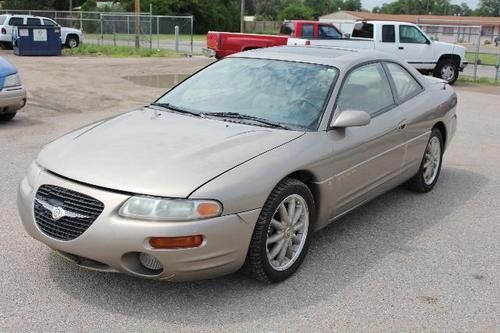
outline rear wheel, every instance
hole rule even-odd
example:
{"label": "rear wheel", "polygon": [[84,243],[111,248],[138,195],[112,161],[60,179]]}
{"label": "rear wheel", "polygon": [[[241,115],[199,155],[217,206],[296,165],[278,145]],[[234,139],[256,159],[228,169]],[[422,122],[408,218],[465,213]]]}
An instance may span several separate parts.
{"label": "rear wheel", "polygon": [[9,112],[7,113],[1,113],[0,116],[0,122],[4,122],[12,120],[15,117],[16,113],[17,112]]}
{"label": "rear wheel", "polygon": [[441,170],[444,144],[442,133],[437,129],[433,129],[421,162],[420,169],[416,175],[406,183],[406,187],[416,192],[425,193],[431,191],[437,182]]}
{"label": "rear wheel", "polygon": [[298,268],[304,259],[310,243],[310,235],[313,229],[315,218],[314,200],[311,192],[305,184],[292,178],[285,178],[273,191],[264,205],[256,225],[243,269],[246,273],[263,282],[280,282],[292,275]]}
{"label": "rear wheel", "polygon": [[434,72],[434,76],[442,79],[446,81],[450,84],[452,84],[457,80],[459,73],[458,65],[454,62],[451,60],[440,60],[437,65]]}

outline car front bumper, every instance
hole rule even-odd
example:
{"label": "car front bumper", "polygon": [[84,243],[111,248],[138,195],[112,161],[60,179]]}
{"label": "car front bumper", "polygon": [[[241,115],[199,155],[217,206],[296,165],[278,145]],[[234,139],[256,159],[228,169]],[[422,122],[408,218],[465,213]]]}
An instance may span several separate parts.
{"label": "car front bumper", "polygon": [[[116,213],[130,195],[105,190],[63,179],[43,170],[32,185],[25,177],[20,184],[18,195],[18,207],[24,227],[30,235],[79,265],[86,268],[102,271],[120,272],[144,278],[180,281],[205,279],[225,275],[236,271],[243,265],[260,209],[205,220],[184,222],[163,222],[143,221],[123,218]],[[43,233],[35,221],[34,212],[34,198],[37,188],[43,184],[49,184],[58,186],[85,194],[101,201],[105,204],[104,210],[86,231],[73,240],[63,241],[53,238]],[[177,237],[203,234],[204,242],[197,248],[167,250],[153,249],[147,241],[152,237]],[[153,274],[142,266],[138,258],[138,253],[144,253],[154,256],[163,266],[163,272]]]}
{"label": "car front bumper", "polygon": [[5,112],[14,112],[25,106],[26,102],[26,91],[24,87],[20,86],[21,87],[9,88],[5,88],[0,91],[0,113]]}

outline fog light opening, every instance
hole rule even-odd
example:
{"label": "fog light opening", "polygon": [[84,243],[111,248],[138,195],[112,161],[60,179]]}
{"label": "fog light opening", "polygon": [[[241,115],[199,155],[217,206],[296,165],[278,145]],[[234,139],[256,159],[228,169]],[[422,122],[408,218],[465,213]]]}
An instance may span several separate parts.
{"label": "fog light opening", "polygon": [[163,267],[161,263],[158,259],[151,255],[144,253],[140,253],[139,256],[139,260],[142,265],[146,268],[152,271],[159,272],[163,271]]}

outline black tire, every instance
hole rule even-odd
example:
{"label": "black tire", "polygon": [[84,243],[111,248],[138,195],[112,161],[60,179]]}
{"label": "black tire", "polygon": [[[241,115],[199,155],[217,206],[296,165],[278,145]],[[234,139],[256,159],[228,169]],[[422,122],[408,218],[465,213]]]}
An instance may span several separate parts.
{"label": "black tire", "polygon": [[[451,86],[458,79],[459,71],[458,64],[452,60],[450,59],[443,59],[441,60],[440,60],[435,68],[434,72],[434,76],[441,79],[446,80]],[[453,71],[453,75],[449,78],[445,78],[442,72],[445,67],[446,67]]]}
{"label": "black tire", "polygon": [[[405,185],[409,190],[420,193],[426,193],[432,190],[437,182],[438,181],[441,170],[443,158],[444,145],[443,140],[443,136],[440,130],[435,127],[432,132],[422,158],[421,164],[419,170],[416,175],[411,178]],[[427,148],[433,137],[438,138],[440,146],[440,151],[438,168],[437,173],[434,179],[431,183],[427,184],[424,178],[424,173],[425,171],[424,164],[426,161],[426,156]]]}
{"label": "black tire", "polygon": [[8,113],[1,113],[0,116],[0,122],[6,122],[11,120],[15,117],[16,113],[17,112],[10,112]]}
{"label": "black tire", "polygon": [[[299,267],[303,261],[309,248],[311,235],[316,221],[314,197],[308,187],[303,183],[295,179],[289,178],[285,178],[282,182],[277,185],[272,192],[263,207],[255,227],[245,262],[242,269],[244,273],[262,282],[279,282],[284,280],[291,276]],[[267,256],[267,241],[271,220],[275,214],[279,205],[290,195],[298,195],[303,198],[307,206],[309,221],[309,226],[305,236],[306,238],[301,251],[291,266],[284,270],[277,270],[272,267]]]}
{"label": "black tire", "polygon": [[73,35],[68,35],[66,38],[66,44],[65,42],[66,47],[70,48],[74,48],[78,47],[79,43],[79,39],[77,36]]}

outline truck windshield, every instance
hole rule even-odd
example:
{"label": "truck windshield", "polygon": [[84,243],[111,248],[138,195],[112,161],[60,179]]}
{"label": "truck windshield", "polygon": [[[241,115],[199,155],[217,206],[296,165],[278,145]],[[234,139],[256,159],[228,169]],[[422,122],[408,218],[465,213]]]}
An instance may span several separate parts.
{"label": "truck windshield", "polygon": [[179,109],[206,115],[214,114],[235,113],[246,116],[255,117],[279,124],[308,129],[315,129],[319,122],[331,88],[337,76],[338,70],[330,66],[265,59],[226,58],[210,66],[184,81],[161,97],[155,104],[172,105]]}

